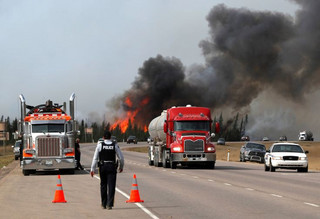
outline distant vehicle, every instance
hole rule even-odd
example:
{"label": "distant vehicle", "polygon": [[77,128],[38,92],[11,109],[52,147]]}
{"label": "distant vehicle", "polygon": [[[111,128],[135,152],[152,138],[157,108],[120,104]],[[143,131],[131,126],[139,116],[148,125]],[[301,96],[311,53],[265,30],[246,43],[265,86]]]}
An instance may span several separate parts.
{"label": "distant vehicle", "polygon": [[298,172],[308,172],[308,162],[307,155],[308,151],[304,151],[300,145],[299,144],[289,143],[274,143],[266,153],[265,156],[265,171],[269,171],[269,170],[274,173],[277,168],[288,169],[297,169]]}
{"label": "distant vehicle", "polygon": [[217,145],[225,145],[225,139],[223,138],[219,138],[217,142]]}
{"label": "distant vehicle", "polygon": [[127,139],[127,144],[128,144],[132,143],[137,144],[137,141],[136,136],[129,136]]}
{"label": "distant vehicle", "polygon": [[262,141],[269,141],[269,138],[268,137],[264,137],[263,136]]}
{"label": "distant vehicle", "polygon": [[12,146],[14,155],[15,156],[15,160],[19,160],[18,159],[20,156],[20,149],[22,141],[20,140],[18,140],[14,143],[16,144]]}
{"label": "distant vehicle", "polygon": [[250,140],[249,136],[242,136],[241,139],[241,141],[250,141]]}
{"label": "distant vehicle", "polygon": [[114,142],[117,142],[117,140],[116,136],[111,136],[111,140]]}
{"label": "distant vehicle", "polygon": [[251,142],[247,142],[241,147],[240,152],[240,162],[253,161],[257,162],[264,163],[264,157],[266,152],[266,148],[265,145],[257,143]]}
{"label": "distant vehicle", "polygon": [[303,131],[299,133],[299,141],[313,141],[313,133],[310,131]]}
{"label": "distant vehicle", "polygon": [[287,137],[284,135],[285,136],[280,136],[279,139],[279,141],[287,141]]}

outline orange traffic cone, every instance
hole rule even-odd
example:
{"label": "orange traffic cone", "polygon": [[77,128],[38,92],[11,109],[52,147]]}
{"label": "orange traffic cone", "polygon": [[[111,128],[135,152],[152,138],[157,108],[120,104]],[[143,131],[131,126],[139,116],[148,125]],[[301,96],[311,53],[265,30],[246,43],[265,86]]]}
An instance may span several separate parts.
{"label": "orange traffic cone", "polygon": [[52,203],[65,203],[67,202],[64,197],[64,194],[61,181],[60,175],[58,175],[57,188],[55,194],[54,201],[53,199]]}
{"label": "orange traffic cone", "polygon": [[140,202],[144,202],[144,200],[141,200],[140,197],[138,187],[136,176],[134,173],[133,178],[132,187],[130,197],[130,199],[125,202],[127,203]]}

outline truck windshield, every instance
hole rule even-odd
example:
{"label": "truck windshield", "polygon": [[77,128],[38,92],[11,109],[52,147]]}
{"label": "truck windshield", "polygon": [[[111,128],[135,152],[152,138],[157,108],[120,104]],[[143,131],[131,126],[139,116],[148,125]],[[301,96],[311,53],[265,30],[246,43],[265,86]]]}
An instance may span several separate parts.
{"label": "truck windshield", "polygon": [[210,131],[210,125],[209,121],[178,121],[174,122],[174,130],[177,131],[196,131],[194,130],[201,131]]}
{"label": "truck windshield", "polygon": [[32,127],[32,132],[35,133],[42,133],[59,132],[64,132],[64,124],[33,124]]}

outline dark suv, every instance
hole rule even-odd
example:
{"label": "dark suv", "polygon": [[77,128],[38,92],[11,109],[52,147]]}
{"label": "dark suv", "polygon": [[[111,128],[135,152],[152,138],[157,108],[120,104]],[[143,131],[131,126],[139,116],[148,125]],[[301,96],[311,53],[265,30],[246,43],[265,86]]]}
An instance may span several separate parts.
{"label": "dark suv", "polygon": [[264,156],[266,152],[266,148],[265,145],[257,143],[251,142],[247,142],[241,147],[240,152],[240,162],[250,161],[254,161],[262,163],[264,163]]}
{"label": "dark suv", "polygon": [[137,141],[136,136],[129,136],[127,139],[127,144],[128,144],[132,143],[137,144]]}

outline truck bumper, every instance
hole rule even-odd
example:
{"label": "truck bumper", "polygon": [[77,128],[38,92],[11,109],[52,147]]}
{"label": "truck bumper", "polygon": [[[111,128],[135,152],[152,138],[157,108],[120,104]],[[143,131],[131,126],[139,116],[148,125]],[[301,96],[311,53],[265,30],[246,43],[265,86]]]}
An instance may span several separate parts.
{"label": "truck bumper", "polygon": [[171,158],[173,162],[181,163],[186,162],[215,162],[216,160],[216,153],[171,153]]}
{"label": "truck bumper", "polygon": [[75,163],[75,159],[71,157],[69,158],[45,158],[27,159],[23,159],[22,162],[22,169],[27,170],[45,170],[64,169],[74,169],[76,165]]}

